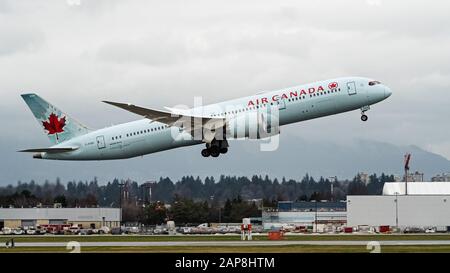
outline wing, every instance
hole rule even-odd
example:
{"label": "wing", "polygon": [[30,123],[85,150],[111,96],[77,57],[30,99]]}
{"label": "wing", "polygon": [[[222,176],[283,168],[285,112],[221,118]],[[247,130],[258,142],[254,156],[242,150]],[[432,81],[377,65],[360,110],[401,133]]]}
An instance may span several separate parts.
{"label": "wing", "polygon": [[[132,104],[128,104],[108,101],[103,101],[103,102],[123,109],[136,114],[140,115],[153,121],[157,121],[166,124],[170,126],[177,126],[177,122],[181,120],[186,121],[190,121],[190,127],[184,125],[183,127],[190,128],[185,130],[192,134],[193,131],[201,129],[206,129],[213,132],[217,128],[224,127],[226,123],[225,118],[219,117],[215,118],[203,116],[195,116],[190,114],[185,111],[172,111],[175,109],[169,108],[171,112],[164,111],[151,109],[138,106]],[[208,134],[207,141],[212,137]],[[200,122],[194,122],[195,119],[202,121]]]}
{"label": "wing", "polygon": [[35,153],[42,152],[53,153],[57,153],[68,152],[73,151],[78,149],[78,147],[60,147],[56,148],[38,148],[22,150],[18,151],[19,152],[30,152]]}

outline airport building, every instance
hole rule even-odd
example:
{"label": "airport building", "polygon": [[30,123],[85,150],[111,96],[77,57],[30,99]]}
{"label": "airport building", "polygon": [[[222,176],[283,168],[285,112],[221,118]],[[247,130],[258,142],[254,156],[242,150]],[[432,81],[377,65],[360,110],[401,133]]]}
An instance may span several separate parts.
{"label": "airport building", "polygon": [[322,226],[338,226],[345,225],[346,221],[346,202],[329,202],[325,201],[319,202],[303,202],[279,201],[276,209],[271,211],[264,210],[263,213],[262,220],[264,229],[278,228],[286,225],[312,227],[316,227],[317,224]]}
{"label": "airport building", "polygon": [[112,227],[119,227],[121,219],[121,210],[118,208],[0,208],[0,230],[4,227],[14,228],[23,227],[33,227],[41,225],[63,225],[61,224],[77,225],[83,228],[99,228],[103,226]]}
{"label": "airport building", "polygon": [[382,226],[397,227],[403,230],[407,228],[418,228],[423,229],[432,228],[439,231],[450,231],[450,182],[412,182],[407,185],[408,194],[406,195],[405,182],[390,182],[384,184],[382,195],[348,195],[346,201],[340,202],[279,202],[277,208],[270,211],[264,211],[262,217],[264,229],[270,229],[291,226],[304,226],[309,227],[318,232],[332,231],[339,227],[351,227],[362,230],[368,227],[380,228]]}
{"label": "airport building", "polygon": [[390,182],[384,184],[383,195],[375,196],[347,196],[347,225],[352,227],[365,226],[379,227],[380,226],[388,226],[397,227],[404,229],[409,227],[422,228],[438,228],[441,230],[447,230],[450,225],[450,183],[446,182],[414,182],[407,185],[408,194],[406,195],[406,188],[404,182]]}
{"label": "airport building", "polygon": [[365,226],[370,226],[374,227],[385,226],[398,227],[402,229],[409,227],[418,227],[422,228],[433,227],[445,227],[450,226],[450,195],[404,195],[390,196],[383,195],[379,196],[348,196],[347,205],[347,225],[352,227]]}

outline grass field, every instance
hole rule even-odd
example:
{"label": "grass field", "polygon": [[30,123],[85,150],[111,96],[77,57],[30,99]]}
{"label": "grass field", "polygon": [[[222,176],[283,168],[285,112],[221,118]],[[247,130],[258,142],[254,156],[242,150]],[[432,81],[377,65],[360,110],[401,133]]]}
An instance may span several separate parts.
{"label": "grass field", "polygon": [[[116,253],[120,252],[133,253],[145,252],[154,253],[356,253],[369,253],[365,246],[351,245],[283,245],[281,246],[82,246],[82,252],[112,252]],[[163,242],[204,241],[239,241],[240,237],[236,235],[222,236],[221,235],[169,236],[116,235],[86,236],[0,236],[0,243],[3,243],[13,238],[16,243],[32,243],[57,242],[62,243],[71,241],[86,242]],[[356,235],[352,234],[332,235],[306,235],[293,235],[285,236],[284,240],[313,241],[349,241],[361,241],[418,240],[450,240],[450,235],[444,234],[420,234],[400,235],[396,234],[374,235]],[[450,245],[441,244],[443,245],[408,245],[388,246],[384,245],[380,248],[382,253],[415,252],[423,253],[432,252],[450,252]],[[37,253],[38,252],[61,252],[66,253],[71,251],[64,247],[48,246],[39,247],[27,246],[20,246],[13,248],[0,248],[0,253],[25,252]],[[253,236],[253,241],[263,241],[268,240],[266,235]]]}
{"label": "grass field", "polygon": [[[82,253],[166,253],[370,253],[364,246],[316,246],[294,245],[288,246],[244,246],[240,247],[226,246],[214,247],[216,246],[197,246],[193,247],[187,246],[175,246],[141,247],[137,246],[129,247],[83,247],[81,250]],[[450,253],[450,246],[446,245],[438,245],[436,246],[382,246],[381,253]],[[67,253],[71,251],[61,247],[21,247],[12,249],[0,248],[0,253],[40,253],[44,252],[57,253]]]}
{"label": "grass field", "polygon": [[[34,236],[0,236],[0,243],[5,242],[14,237],[15,242],[67,242],[71,241],[88,242],[126,242],[181,241],[240,241],[240,236],[236,235],[194,235],[192,236],[188,235],[170,236],[164,235],[160,236],[126,235],[103,235],[97,236],[93,235],[81,236],[68,236],[64,235],[48,236],[45,235],[41,236],[38,235]],[[357,240],[364,241],[407,240],[450,240],[450,235],[444,234],[435,234],[431,235],[425,234],[414,234],[406,235],[388,234],[366,235],[353,235],[349,234],[335,235],[291,235],[285,236],[284,240],[318,241],[322,240],[333,241]],[[254,241],[261,241],[268,240],[267,235],[257,235],[252,237]]]}

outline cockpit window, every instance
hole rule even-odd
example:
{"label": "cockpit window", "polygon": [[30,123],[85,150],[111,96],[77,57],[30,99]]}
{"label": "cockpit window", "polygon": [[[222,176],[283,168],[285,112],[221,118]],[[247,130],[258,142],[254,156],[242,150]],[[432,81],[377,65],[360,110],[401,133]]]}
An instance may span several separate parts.
{"label": "cockpit window", "polygon": [[370,86],[376,85],[381,83],[378,81],[370,81],[369,83],[369,87]]}

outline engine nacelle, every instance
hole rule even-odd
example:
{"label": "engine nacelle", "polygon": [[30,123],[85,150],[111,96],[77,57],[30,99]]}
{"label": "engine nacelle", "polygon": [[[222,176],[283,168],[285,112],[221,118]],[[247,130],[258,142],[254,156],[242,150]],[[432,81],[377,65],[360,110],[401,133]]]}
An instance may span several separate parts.
{"label": "engine nacelle", "polygon": [[231,119],[227,121],[226,132],[227,138],[239,139],[242,138],[257,139],[261,139],[269,137],[276,135],[280,133],[279,124],[279,113],[277,109],[272,111],[268,107],[267,111],[253,112],[249,112],[238,116]]}

